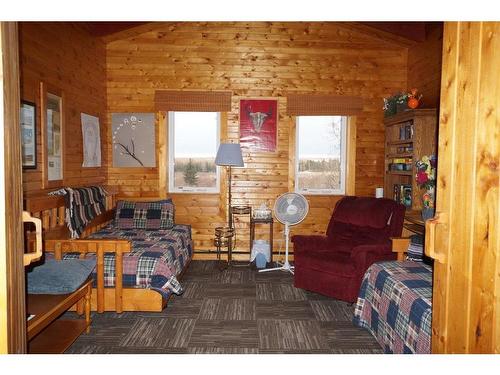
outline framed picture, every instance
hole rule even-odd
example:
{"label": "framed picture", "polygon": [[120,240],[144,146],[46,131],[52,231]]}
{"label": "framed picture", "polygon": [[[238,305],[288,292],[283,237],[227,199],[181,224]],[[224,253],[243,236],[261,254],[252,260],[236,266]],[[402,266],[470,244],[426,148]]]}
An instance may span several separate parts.
{"label": "framed picture", "polygon": [[36,152],[36,108],[35,104],[27,101],[22,101],[20,108],[21,143],[22,145],[22,165],[24,169],[37,169]]}
{"label": "framed picture", "polygon": [[246,149],[253,152],[275,152],[277,147],[277,132],[278,102],[276,99],[242,99],[240,102],[240,144],[242,149]]}

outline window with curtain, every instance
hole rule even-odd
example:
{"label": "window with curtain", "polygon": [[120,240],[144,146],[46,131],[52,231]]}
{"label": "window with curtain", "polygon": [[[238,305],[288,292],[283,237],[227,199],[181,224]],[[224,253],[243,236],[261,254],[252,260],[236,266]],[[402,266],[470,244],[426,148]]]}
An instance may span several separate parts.
{"label": "window with curtain", "polygon": [[189,112],[173,111],[168,113],[168,159],[169,181],[169,192],[185,192],[214,193],[219,192],[219,171],[215,164],[215,159],[220,137],[220,112]]}
{"label": "window with curtain", "polygon": [[325,194],[340,195],[345,194],[347,154],[347,116],[296,116],[296,154],[295,177],[295,191],[304,194]]}

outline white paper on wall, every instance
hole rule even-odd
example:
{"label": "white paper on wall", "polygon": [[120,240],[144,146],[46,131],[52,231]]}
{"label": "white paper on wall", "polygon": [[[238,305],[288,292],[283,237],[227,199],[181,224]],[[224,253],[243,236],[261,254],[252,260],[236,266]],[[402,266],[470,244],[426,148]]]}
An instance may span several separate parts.
{"label": "white paper on wall", "polygon": [[82,133],[83,139],[83,162],[82,167],[101,167],[101,150],[100,135],[99,118],[94,116],[89,115],[81,112]]}

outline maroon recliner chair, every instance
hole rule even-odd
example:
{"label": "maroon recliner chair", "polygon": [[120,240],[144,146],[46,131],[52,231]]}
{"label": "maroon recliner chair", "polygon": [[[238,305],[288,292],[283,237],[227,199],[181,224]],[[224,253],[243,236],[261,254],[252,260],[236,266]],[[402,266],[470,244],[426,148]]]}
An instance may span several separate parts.
{"label": "maroon recliner chair", "polygon": [[294,283],[295,287],[308,290],[349,302],[355,302],[357,298],[362,279],[368,267],[375,262],[396,259],[396,254],[392,252],[390,237],[401,237],[405,210],[404,206],[390,199],[381,198],[346,196],[337,202],[325,235],[296,235],[292,237],[294,249]]}

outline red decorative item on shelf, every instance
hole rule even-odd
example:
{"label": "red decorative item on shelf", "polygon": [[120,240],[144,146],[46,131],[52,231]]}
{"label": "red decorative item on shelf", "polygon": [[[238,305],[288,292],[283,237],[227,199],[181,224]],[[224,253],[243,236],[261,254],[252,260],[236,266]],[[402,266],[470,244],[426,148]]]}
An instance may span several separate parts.
{"label": "red decorative item on shelf", "polygon": [[422,94],[418,94],[417,95],[418,91],[415,87],[414,89],[412,89],[408,95],[408,97],[407,106],[412,109],[414,109],[418,107],[420,103],[421,102],[419,102],[422,97]]}

